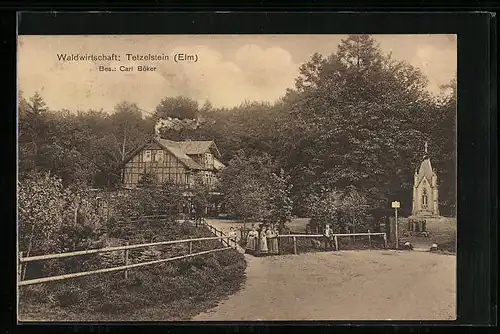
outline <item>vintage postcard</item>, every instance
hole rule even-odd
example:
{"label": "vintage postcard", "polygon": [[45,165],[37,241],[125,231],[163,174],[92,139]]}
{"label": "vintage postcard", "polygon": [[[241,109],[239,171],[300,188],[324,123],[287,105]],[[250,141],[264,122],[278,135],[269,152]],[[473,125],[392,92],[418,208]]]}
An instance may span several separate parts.
{"label": "vintage postcard", "polygon": [[319,35],[18,35],[18,320],[23,322],[170,321],[373,320],[456,320],[457,39],[455,35]]}

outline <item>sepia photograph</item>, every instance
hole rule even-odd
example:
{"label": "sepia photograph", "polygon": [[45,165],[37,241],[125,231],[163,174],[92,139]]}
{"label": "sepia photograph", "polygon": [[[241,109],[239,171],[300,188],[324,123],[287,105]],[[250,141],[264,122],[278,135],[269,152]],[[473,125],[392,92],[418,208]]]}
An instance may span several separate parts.
{"label": "sepia photograph", "polygon": [[230,321],[353,320],[456,320],[457,166],[457,35],[431,34],[204,35],[19,35],[17,41],[18,108],[17,113],[17,270],[18,322]]}

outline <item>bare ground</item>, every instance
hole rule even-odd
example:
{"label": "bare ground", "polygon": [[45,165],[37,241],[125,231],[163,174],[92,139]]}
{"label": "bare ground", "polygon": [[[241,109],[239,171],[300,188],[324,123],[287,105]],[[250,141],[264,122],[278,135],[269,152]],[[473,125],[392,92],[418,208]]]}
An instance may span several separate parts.
{"label": "bare ground", "polygon": [[[195,316],[192,320],[199,321],[254,320],[450,320],[455,319],[456,283],[456,256],[416,251],[365,251],[326,252],[256,258],[247,254],[247,279],[243,288],[211,310]],[[208,222],[223,230],[235,225],[234,222],[213,221]]]}
{"label": "bare ground", "polygon": [[341,251],[335,252],[291,255],[257,258],[248,255],[247,280],[244,288],[213,309],[191,319],[197,321],[250,320],[428,320],[455,320],[455,256],[434,254],[425,252],[379,251]]}

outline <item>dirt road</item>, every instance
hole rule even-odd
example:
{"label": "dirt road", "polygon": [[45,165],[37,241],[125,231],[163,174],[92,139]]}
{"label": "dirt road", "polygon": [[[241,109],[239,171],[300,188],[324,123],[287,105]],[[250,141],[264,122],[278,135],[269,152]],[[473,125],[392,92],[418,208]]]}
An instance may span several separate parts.
{"label": "dirt road", "polygon": [[248,261],[246,282],[243,288],[213,309],[199,315],[192,319],[196,321],[250,320],[380,320],[384,319],[401,320],[451,320],[455,318],[456,257],[452,255],[444,255],[425,252],[381,251],[348,251],[287,255],[258,258],[246,255]]}

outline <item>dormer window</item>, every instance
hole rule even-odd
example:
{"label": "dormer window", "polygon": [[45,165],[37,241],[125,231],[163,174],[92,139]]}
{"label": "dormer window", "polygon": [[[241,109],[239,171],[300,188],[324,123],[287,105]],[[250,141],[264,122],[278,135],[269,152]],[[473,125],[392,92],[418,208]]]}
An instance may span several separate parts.
{"label": "dormer window", "polygon": [[210,153],[206,153],[205,156],[205,165],[210,166],[213,164],[213,155]]}

